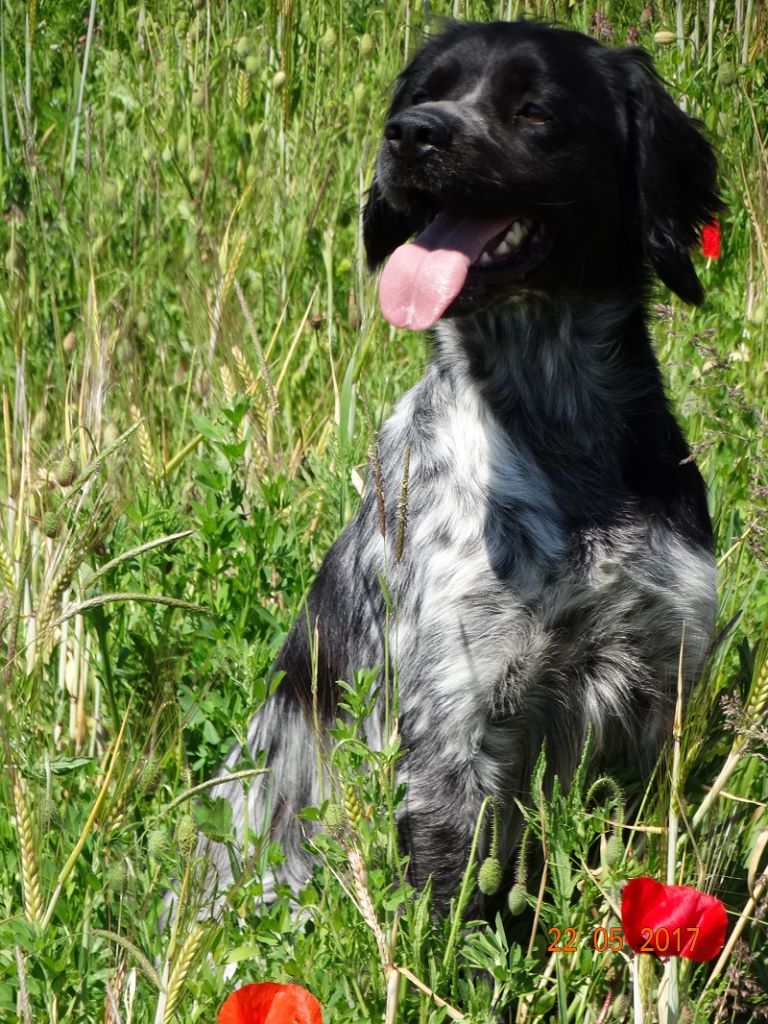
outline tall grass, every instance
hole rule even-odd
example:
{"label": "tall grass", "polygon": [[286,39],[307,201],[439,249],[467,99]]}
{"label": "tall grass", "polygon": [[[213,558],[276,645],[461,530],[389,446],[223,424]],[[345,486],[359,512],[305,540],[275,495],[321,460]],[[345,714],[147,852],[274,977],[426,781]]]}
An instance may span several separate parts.
{"label": "tall grass", "polygon": [[[719,893],[730,910],[730,939],[716,964],[680,966],[674,985],[681,1021],[765,1020],[768,993],[766,913],[768,636],[766,431],[768,220],[766,9],[750,0],[683,3],[485,3],[427,4],[174,2],[75,5],[7,0],[0,8],[0,164],[2,463],[0,478],[0,738],[3,750],[0,832],[0,1019],[128,1022],[209,1021],[233,984],[259,978],[299,980],[314,990],[332,1021],[593,1021],[631,1019],[630,957],[593,949],[594,929],[614,926],[621,882],[642,871]],[[681,737],[644,795],[582,785],[537,801],[516,873],[513,926],[466,924],[461,915],[479,868],[471,863],[452,917],[442,923],[406,884],[394,840],[396,727],[383,753],[365,751],[357,727],[371,694],[368,676],[349,691],[334,767],[339,788],[317,842],[321,865],[294,912],[286,892],[272,908],[258,908],[259,872],[281,853],[265,842],[216,923],[195,920],[196,834],[228,835],[228,812],[200,789],[266,692],[269,665],[325,550],[356,506],[377,426],[397,395],[417,378],[426,358],[426,339],[389,330],[379,315],[361,249],[359,213],[392,80],[420,36],[442,13],[484,19],[529,13],[646,46],[688,110],[701,118],[720,151],[727,212],[722,261],[698,267],[709,293],[705,307],[691,312],[659,290],[654,332],[673,398],[709,484],[719,550],[721,642],[682,716]],[[638,1009],[647,1021],[677,1019],[660,964],[641,962]],[[576,928],[578,953],[548,954],[549,928]],[[161,928],[162,893],[171,886],[182,908]],[[631,826],[621,812],[625,798],[642,803]]]}

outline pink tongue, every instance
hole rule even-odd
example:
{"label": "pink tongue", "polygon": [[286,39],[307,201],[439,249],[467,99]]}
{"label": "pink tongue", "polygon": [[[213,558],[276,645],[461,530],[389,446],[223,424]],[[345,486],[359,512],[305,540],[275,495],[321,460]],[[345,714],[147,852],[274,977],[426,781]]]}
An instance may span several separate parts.
{"label": "pink tongue", "polygon": [[402,245],[391,255],[382,273],[379,289],[381,308],[386,319],[396,327],[420,330],[433,326],[461,291],[471,264],[477,260],[486,245],[510,223],[510,218],[480,219],[460,218],[443,210],[413,242]]}

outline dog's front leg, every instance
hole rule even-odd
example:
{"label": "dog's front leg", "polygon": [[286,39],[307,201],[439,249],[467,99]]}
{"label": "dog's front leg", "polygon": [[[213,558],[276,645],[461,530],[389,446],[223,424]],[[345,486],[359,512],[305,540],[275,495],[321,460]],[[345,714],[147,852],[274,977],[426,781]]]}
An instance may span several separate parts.
{"label": "dog's front leg", "polygon": [[[422,889],[431,877],[434,910],[441,915],[448,911],[452,897],[457,896],[468,863],[474,835],[486,794],[471,766],[433,757],[426,760],[420,750],[417,764],[412,754],[405,757],[403,778],[408,787],[399,821],[400,850],[408,857],[408,880],[418,889]],[[489,830],[482,822],[476,858],[482,859],[487,850]],[[477,916],[480,912],[479,902],[475,899],[468,909],[469,916]]]}

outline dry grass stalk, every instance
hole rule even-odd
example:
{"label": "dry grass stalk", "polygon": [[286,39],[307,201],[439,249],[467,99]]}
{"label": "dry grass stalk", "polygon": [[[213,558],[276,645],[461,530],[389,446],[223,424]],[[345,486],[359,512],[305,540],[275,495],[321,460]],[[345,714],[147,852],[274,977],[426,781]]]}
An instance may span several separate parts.
{"label": "dry grass stalk", "polygon": [[407,523],[408,509],[408,492],[410,461],[410,446],[406,446],[401,487],[396,514],[396,527],[395,558],[399,562],[403,555]]}
{"label": "dry grass stalk", "polygon": [[392,962],[392,956],[386,936],[377,919],[367,882],[367,874],[362,855],[356,846],[351,846],[347,854],[351,870],[351,879],[356,904],[363,918],[373,933],[376,941],[379,954],[383,967],[388,968]]}
{"label": "dry grass stalk", "polygon": [[15,948],[15,953],[19,985],[17,999],[18,1015],[24,1024],[32,1024],[32,1017],[31,1008],[26,981],[26,970],[23,953],[18,944]]}
{"label": "dry grass stalk", "polygon": [[106,987],[106,995],[104,1012],[105,1024],[123,1024],[119,1009],[119,1000],[125,978],[126,970],[126,964],[124,959],[121,959],[114,974],[113,978],[107,980]]}

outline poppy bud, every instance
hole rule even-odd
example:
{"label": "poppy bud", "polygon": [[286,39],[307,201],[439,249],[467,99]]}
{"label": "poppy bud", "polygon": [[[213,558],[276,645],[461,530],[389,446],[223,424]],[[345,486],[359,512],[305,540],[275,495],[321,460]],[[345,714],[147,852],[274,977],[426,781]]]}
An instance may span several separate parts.
{"label": "poppy bud", "polygon": [[486,895],[492,895],[497,892],[501,884],[502,878],[502,870],[501,865],[496,857],[489,857],[485,859],[480,868],[478,876],[478,886],[481,892]]}

